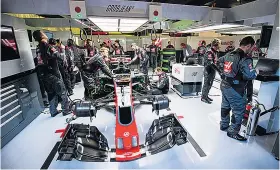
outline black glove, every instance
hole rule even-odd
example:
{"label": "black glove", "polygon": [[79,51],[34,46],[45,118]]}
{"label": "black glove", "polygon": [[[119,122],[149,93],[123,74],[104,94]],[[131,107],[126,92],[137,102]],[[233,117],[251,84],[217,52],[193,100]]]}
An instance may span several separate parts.
{"label": "black glove", "polygon": [[220,76],[223,81],[225,79],[225,75],[222,73],[221,72]]}

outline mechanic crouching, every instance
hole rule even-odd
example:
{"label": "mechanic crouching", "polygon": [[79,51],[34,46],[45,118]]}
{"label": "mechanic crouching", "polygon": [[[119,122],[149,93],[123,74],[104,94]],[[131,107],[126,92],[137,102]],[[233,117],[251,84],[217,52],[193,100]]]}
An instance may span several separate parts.
{"label": "mechanic crouching", "polygon": [[49,44],[48,43],[48,38],[44,33],[39,30],[37,30],[33,32],[33,36],[35,40],[39,43],[37,51],[37,56],[42,59],[43,63],[42,65],[43,79],[42,78],[45,88],[45,89],[48,95],[48,99],[50,104],[50,113],[52,117],[55,117],[59,112],[57,109],[58,104],[59,100],[61,100],[61,104],[62,112],[64,116],[69,114],[69,104],[66,89],[63,82],[58,66],[58,60],[61,60],[58,52],[54,47]]}
{"label": "mechanic crouching", "polygon": [[104,57],[109,52],[104,49],[98,53],[87,61],[85,66],[83,68],[83,72],[84,76],[83,80],[84,82],[84,86],[85,90],[84,95],[85,100],[87,100],[91,99],[91,92],[95,87],[96,82],[95,84],[96,79],[98,76],[98,71],[100,68],[102,72],[111,78],[113,77],[113,76],[109,68],[105,62]]}
{"label": "mechanic crouching", "polygon": [[161,68],[160,69],[159,67],[155,69],[155,74],[160,77],[159,78],[158,82],[154,83],[151,84],[151,89],[148,93],[152,95],[156,95],[167,94],[169,90],[169,79],[168,75],[164,72],[163,72]]}
{"label": "mechanic crouching", "polygon": [[[255,42],[253,38],[249,36],[244,38],[241,40],[239,48],[232,52],[228,53],[224,56],[219,59],[219,63],[223,69],[221,87],[222,97],[221,112],[221,116],[220,129],[223,131],[227,131],[227,136],[240,141],[246,141],[247,139],[242,136],[238,134],[240,129],[242,120],[245,112],[246,103],[245,94],[246,85],[248,84],[248,81],[255,79],[257,75],[257,71],[253,69],[253,61],[251,57],[247,57],[247,54],[251,49]],[[230,111],[232,110],[231,124],[229,126],[230,120]]]}

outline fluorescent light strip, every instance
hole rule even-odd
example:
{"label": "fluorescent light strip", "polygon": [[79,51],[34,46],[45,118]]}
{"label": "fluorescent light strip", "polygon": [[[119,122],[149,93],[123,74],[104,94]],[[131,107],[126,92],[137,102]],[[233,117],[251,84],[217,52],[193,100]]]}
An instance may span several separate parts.
{"label": "fluorescent light strip", "polygon": [[114,18],[101,18],[89,17],[89,21],[90,20],[101,29],[104,31],[118,31],[119,28],[119,31],[125,31],[130,32],[135,30],[142,25],[148,21],[147,19],[143,19],[133,18],[134,19],[128,18],[119,18],[120,20],[120,24],[118,29],[118,19]]}
{"label": "fluorescent light strip", "polygon": [[246,31],[234,31],[230,32],[230,31],[225,32],[221,32],[219,33],[226,34],[237,34],[242,35],[243,34],[248,35],[257,34],[261,34],[261,30],[248,30]]}
{"label": "fluorescent light strip", "polygon": [[225,24],[221,24],[223,25],[218,25],[203,27],[199,28],[191,29],[184,31],[182,31],[182,33],[186,33],[199,32],[214,30],[216,30],[228,28],[232,28],[244,26],[242,25]]}

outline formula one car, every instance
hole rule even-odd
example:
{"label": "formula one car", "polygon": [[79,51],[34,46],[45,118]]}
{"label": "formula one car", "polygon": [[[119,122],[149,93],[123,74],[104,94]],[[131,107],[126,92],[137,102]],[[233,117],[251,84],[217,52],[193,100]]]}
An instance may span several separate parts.
{"label": "formula one car", "polygon": [[110,55],[109,61],[109,65],[110,69],[116,69],[114,68],[118,67],[120,61],[121,61],[125,64],[130,62],[131,61],[131,57],[128,55],[112,55],[111,57]]}
{"label": "formula one car", "polygon": [[[131,69],[125,66],[125,63],[127,63],[125,58],[123,58],[119,57],[118,59],[117,57],[118,66],[114,69],[112,70],[112,74],[116,76],[115,78],[118,80],[123,79],[123,80],[127,79],[131,79],[132,86],[132,90],[136,93],[145,94],[148,92],[148,82],[146,76],[138,71],[138,70],[131,71]],[[93,100],[104,98],[112,97],[112,96],[114,92],[114,81],[110,78],[107,76],[103,74],[103,75],[96,77],[95,78],[94,82],[95,82],[93,87],[91,87],[90,92],[90,98]]]}
{"label": "formula one car", "polygon": [[[62,139],[58,148],[58,160],[65,161],[69,161],[73,159],[91,162],[130,161],[138,159],[149,155],[153,155],[171,148],[176,145],[181,145],[188,142],[188,133],[181,124],[176,114],[168,114],[153,121],[151,126],[146,134],[145,143],[140,145],[139,140],[139,136],[137,126],[135,119],[135,106],[143,104],[151,104],[153,109],[152,111],[158,114],[160,110],[169,108],[169,99],[165,96],[162,95],[152,96],[136,92],[133,88],[133,74],[124,68],[121,68],[125,70],[112,70],[115,75],[113,82],[113,94],[96,100],[88,101],[79,101],[72,103],[74,116],[68,119],[67,118],[68,125],[62,135]],[[107,138],[96,128],[98,127],[81,124],[70,124],[71,121],[79,117],[96,117],[97,111],[102,108],[106,108],[107,107],[111,107],[116,117],[115,136],[115,144],[116,148],[109,148]]]}

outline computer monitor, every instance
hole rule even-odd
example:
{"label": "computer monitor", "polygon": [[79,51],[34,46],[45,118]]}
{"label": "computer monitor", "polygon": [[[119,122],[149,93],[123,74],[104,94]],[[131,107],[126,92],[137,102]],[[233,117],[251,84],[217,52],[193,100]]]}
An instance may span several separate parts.
{"label": "computer monitor", "polygon": [[20,59],[20,57],[17,44],[15,37],[15,36],[14,32],[13,27],[1,25],[1,62],[11,60]]}
{"label": "computer monitor", "polygon": [[262,48],[268,48],[269,46],[270,41],[273,28],[273,26],[262,26],[262,29],[260,38],[260,42],[259,47]]}
{"label": "computer monitor", "polygon": [[257,63],[255,67],[257,69],[261,71],[259,72],[265,72],[269,73],[276,74],[279,68],[279,60],[277,59],[264,58],[260,58]]}

